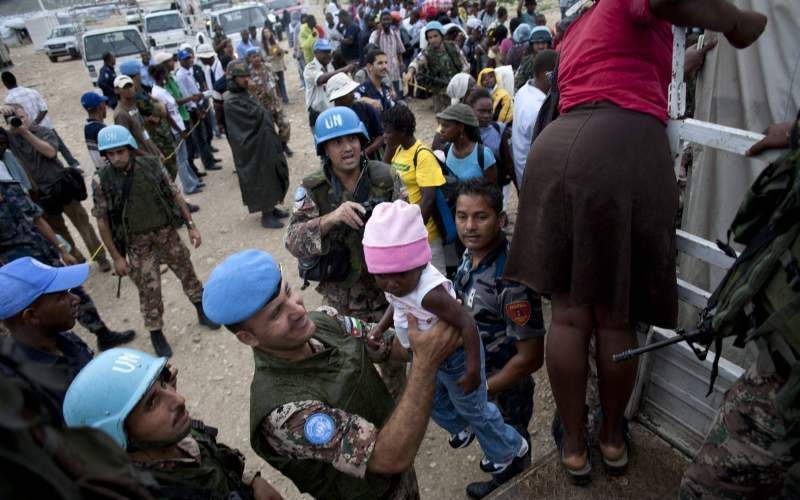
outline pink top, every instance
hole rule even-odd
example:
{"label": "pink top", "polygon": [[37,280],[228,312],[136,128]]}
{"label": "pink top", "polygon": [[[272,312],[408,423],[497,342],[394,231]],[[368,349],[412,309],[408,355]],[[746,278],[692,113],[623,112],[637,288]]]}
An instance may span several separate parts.
{"label": "pink top", "polygon": [[560,46],[560,57],[558,80],[560,99],[559,111],[563,113],[576,106],[595,101],[609,101],[622,108],[649,114],[666,123],[668,87],[671,79],[672,31],[670,23],[657,19],[651,12],[648,0],[603,0],[596,3],[592,8],[569,27]]}

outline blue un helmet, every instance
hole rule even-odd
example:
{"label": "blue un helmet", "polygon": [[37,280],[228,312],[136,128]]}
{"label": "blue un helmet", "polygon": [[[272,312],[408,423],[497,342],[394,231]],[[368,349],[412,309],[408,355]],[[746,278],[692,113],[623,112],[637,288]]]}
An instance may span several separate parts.
{"label": "blue un helmet", "polygon": [[323,157],[324,151],[323,144],[328,141],[339,137],[357,134],[361,135],[363,139],[363,143],[369,142],[369,136],[364,125],[353,110],[347,107],[337,106],[323,111],[317,118],[314,127],[314,137],[318,155]]}
{"label": "blue un helmet", "polygon": [[129,445],[125,432],[124,423],[129,414],[159,377],[167,361],[164,357],[157,358],[143,352],[128,348],[114,348],[101,353],[86,365],[77,375],[67,390],[63,405],[63,413],[66,424],[70,427],[81,427],[86,426],[102,430],[124,449]]}
{"label": "blue un helmet", "polygon": [[138,149],[138,144],[128,129],[120,125],[111,125],[100,130],[97,141],[98,145],[98,149],[101,154],[108,150],[119,148],[123,146],[127,146],[132,149]]}

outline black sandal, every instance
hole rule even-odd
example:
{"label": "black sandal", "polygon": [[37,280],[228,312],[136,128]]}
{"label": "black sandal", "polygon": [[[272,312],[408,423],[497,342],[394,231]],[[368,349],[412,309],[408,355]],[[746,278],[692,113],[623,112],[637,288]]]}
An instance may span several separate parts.
{"label": "black sandal", "polygon": [[564,436],[564,428],[557,411],[553,419],[551,431],[559,452],[559,460],[562,468],[570,481],[577,486],[587,486],[591,481],[592,462],[591,451],[588,444],[588,438],[586,441],[586,452],[587,460],[585,466],[579,470],[571,469],[564,464],[563,446]]}
{"label": "black sandal", "polygon": [[[632,452],[632,444],[628,418],[623,418],[623,432],[624,448],[622,456],[618,459],[614,460],[607,459],[603,453],[598,440],[598,446],[603,463],[607,474],[611,476],[621,476],[626,474]],[[602,413],[600,413],[601,419],[598,424],[602,427]]]}

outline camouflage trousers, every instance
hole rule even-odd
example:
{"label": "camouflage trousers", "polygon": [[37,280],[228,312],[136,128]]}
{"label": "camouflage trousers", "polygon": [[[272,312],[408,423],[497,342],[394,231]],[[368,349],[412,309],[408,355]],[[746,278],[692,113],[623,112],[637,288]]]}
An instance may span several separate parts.
{"label": "camouflage trousers", "polygon": [[140,308],[147,329],[151,331],[163,328],[163,315],[164,309],[161,291],[161,281],[160,264],[165,263],[175,274],[181,282],[184,292],[193,304],[202,301],[202,285],[195,273],[188,249],[181,240],[176,229],[169,225],[151,232],[131,236],[128,248],[127,257],[130,277],[138,289]]}
{"label": "camouflage trousers", "polygon": [[[800,498],[800,467],[797,450],[793,450],[784,440],[791,426],[777,411],[776,393],[787,383],[787,377],[776,374],[761,375],[754,363],[727,391],[722,404],[703,445],[684,475],[681,485],[680,499],[731,499]],[[794,408],[795,429],[798,409]]]}
{"label": "camouflage trousers", "polygon": [[[407,363],[401,362],[388,361],[380,364],[376,364],[381,377],[394,400],[398,401],[405,387],[407,378]],[[336,298],[327,294],[323,296],[323,304],[334,308],[341,314],[354,317],[366,322],[377,323],[383,317],[383,311],[379,311],[371,310],[367,311],[351,309],[345,301],[336,300]]]}

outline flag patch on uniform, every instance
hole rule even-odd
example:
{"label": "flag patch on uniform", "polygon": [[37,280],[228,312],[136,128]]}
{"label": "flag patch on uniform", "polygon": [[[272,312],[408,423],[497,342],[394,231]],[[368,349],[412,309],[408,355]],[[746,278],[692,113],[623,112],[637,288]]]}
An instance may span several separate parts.
{"label": "flag patch on uniform", "polygon": [[518,325],[523,326],[529,321],[532,315],[532,307],[529,301],[525,300],[510,303],[505,306],[505,311],[508,318]]}

